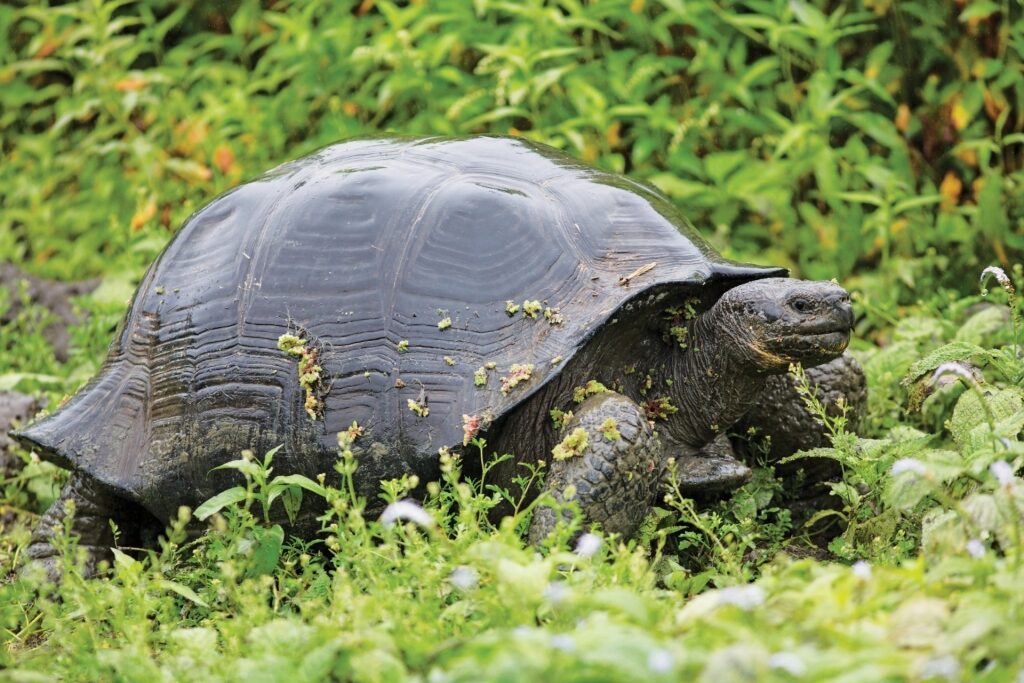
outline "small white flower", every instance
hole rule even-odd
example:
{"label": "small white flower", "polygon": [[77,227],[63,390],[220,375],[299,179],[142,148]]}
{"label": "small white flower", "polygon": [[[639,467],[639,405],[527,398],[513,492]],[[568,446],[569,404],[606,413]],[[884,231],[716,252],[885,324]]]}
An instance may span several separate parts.
{"label": "small white flower", "polygon": [[381,523],[386,527],[390,527],[394,525],[396,521],[402,520],[411,522],[425,528],[429,528],[434,526],[434,521],[430,514],[422,508],[419,504],[412,500],[406,499],[389,504],[380,516]]}
{"label": "small white flower", "polygon": [[800,657],[793,653],[785,652],[778,652],[770,656],[768,664],[770,668],[784,671],[795,677],[802,677],[806,672],[806,666]]}
{"label": "small white flower", "polygon": [[576,546],[575,553],[581,557],[588,558],[593,556],[600,548],[602,544],[602,538],[590,533],[585,533],[579,537]]}
{"label": "small white flower", "polygon": [[554,581],[549,583],[544,592],[544,597],[550,604],[558,604],[564,601],[570,595],[571,591],[564,581]]}
{"label": "small white flower", "polygon": [[467,566],[457,566],[450,574],[448,578],[449,583],[455,587],[463,591],[468,591],[474,589],[477,585],[479,580],[479,576],[475,569]]}
{"label": "small white flower", "polygon": [[1012,484],[1014,480],[1014,470],[1005,460],[1000,460],[992,463],[989,468],[990,473],[995,477],[1001,486],[1008,486]]}
{"label": "small white flower", "polygon": [[982,271],[979,282],[984,282],[986,275],[993,275],[995,278],[1004,289],[1008,287],[1013,288],[1012,282],[1003,269],[996,266],[989,266]]}
{"label": "small white flower", "polygon": [[552,648],[565,652],[573,652],[576,647],[575,643],[569,635],[565,634],[556,634],[551,637],[550,642]]}
{"label": "small white flower", "polygon": [[943,678],[949,680],[954,680],[959,678],[961,671],[961,666],[958,660],[951,655],[944,655],[942,656],[932,657],[924,662],[920,670],[920,675],[922,679],[936,678]]}
{"label": "small white flower", "polygon": [[718,594],[718,600],[719,604],[729,604],[737,606],[744,610],[748,611],[760,606],[765,602],[765,593],[759,586],[751,584],[746,585],[729,587],[720,590]]}
{"label": "small white flower", "polygon": [[863,581],[869,581],[872,577],[872,569],[870,564],[867,561],[859,560],[853,564],[851,568],[852,573],[859,579]]}
{"label": "small white flower", "polygon": [[674,664],[674,660],[670,652],[663,649],[656,649],[649,654],[648,661],[648,666],[651,671],[655,673],[666,673],[672,670]]}
{"label": "small white flower", "polygon": [[908,472],[919,476],[923,476],[927,473],[927,469],[922,462],[914,458],[901,458],[894,462],[891,469],[891,474],[895,476]]}
{"label": "small white flower", "polygon": [[969,384],[973,384],[977,382],[977,378],[972,374],[970,370],[961,363],[953,362],[948,362],[940,365],[933,371],[930,382],[934,384],[942,376],[951,374],[956,375],[966,380]]}
{"label": "small white flower", "polygon": [[972,558],[979,559],[983,557],[985,553],[985,548],[981,541],[977,539],[969,539],[966,544],[966,550]]}

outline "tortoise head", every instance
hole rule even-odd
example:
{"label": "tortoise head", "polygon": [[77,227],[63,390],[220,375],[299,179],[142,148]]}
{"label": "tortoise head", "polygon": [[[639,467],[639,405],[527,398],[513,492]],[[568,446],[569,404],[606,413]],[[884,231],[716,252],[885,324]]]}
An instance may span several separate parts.
{"label": "tortoise head", "polygon": [[849,342],[854,319],[849,294],[836,283],[821,281],[805,281],[788,278],[769,278],[749,282],[731,289],[722,296],[712,309],[719,334],[732,340],[741,362],[760,372],[773,373],[785,372],[791,363],[799,363],[806,367],[819,365],[840,356]]}

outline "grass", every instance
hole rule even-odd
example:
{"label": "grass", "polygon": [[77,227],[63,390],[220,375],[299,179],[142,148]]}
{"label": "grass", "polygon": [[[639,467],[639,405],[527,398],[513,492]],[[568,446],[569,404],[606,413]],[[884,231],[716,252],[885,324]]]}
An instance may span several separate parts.
{"label": "grass", "polygon": [[[727,256],[790,266],[801,277],[838,279],[854,293],[858,320],[854,350],[869,376],[869,415],[857,436],[829,417],[830,446],[810,454],[839,461],[843,475],[831,488],[838,507],[807,524],[790,511],[787,488],[767,465],[727,500],[701,506],[671,490],[635,540],[591,538],[574,551],[571,524],[538,553],[520,538],[529,509],[495,528],[485,514],[497,499],[485,481],[463,481],[460,460],[449,457],[423,508],[394,507],[395,521],[364,520],[352,489],[272,474],[273,454],[243,454],[232,464],[245,482],[194,511],[183,510],[154,549],[119,551],[106,578],[86,582],[75,567],[75,538],[62,536],[66,579],[45,599],[39,575],[12,578],[0,587],[0,680],[525,680],[1019,680],[1024,664],[1022,539],[1024,392],[1021,303],[1024,208],[1024,22],[1019,2],[703,0],[575,2],[234,2],[215,5],[91,0],[63,5],[0,6],[0,257],[38,275],[70,281],[99,276],[101,286],[77,302],[88,315],[73,330],[69,359],[58,363],[43,334],[49,314],[30,304],[0,329],[0,387],[45,396],[53,406],[94,374],[137,279],[186,216],[222,190],[328,142],[358,134],[513,134],[553,144],[582,159],[659,185]],[[26,468],[0,483],[0,572],[20,566],[31,526],[55,496],[66,474],[22,452]],[[295,540],[264,520],[267,505],[295,506],[316,496],[328,501],[322,535]],[[343,480],[359,465],[348,452],[355,426],[338,443]],[[414,482],[385,482],[385,501],[401,501]],[[0,291],[0,316],[24,293]],[[197,538],[185,533],[190,521],[207,529]]]}

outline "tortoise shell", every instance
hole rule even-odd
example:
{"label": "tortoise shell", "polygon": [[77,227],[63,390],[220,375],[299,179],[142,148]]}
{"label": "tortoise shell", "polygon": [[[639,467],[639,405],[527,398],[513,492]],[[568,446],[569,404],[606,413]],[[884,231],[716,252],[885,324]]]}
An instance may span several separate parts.
{"label": "tortoise shell", "polygon": [[[547,383],[624,304],[656,287],[677,283],[698,288],[715,279],[729,286],[781,271],[732,263],[717,255],[665,197],[643,184],[586,166],[553,148],[516,138],[477,137],[464,139],[373,139],[338,143],[276,169],[221,196],[191,216],[143,278],[99,374],[64,406],[20,435],[46,458],[86,473],[166,519],[182,504],[195,505],[231,484],[231,473],[211,469],[238,456],[241,450],[285,445],[274,461],[275,473],[330,474],[337,452],[336,434],[356,421],[363,429],[358,486],[373,501],[379,480],[416,472],[424,482],[437,477],[437,449],[462,444],[464,414],[486,424],[503,416]],[[323,371],[312,390],[317,405],[310,416],[294,358],[278,348],[279,337],[291,333],[307,341]]]}

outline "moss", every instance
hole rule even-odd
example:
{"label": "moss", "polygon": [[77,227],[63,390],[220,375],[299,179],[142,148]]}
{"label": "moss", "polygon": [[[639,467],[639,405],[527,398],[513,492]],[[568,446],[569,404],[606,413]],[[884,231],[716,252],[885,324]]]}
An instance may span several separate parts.
{"label": "moss", "polygon": [[555,460],[563,460],[582,455],[589,444],[588,435],[585,429],[581,427],[577,427],[558,444],[552,450],[552,455]]}
{"label": "moss", "polygon": [[535,366],[532,364],[514,364],[510,367],[509,374],[501,378],[501,394],[506,395],[515,387],[521,383],[528,381],[531,377]]}
{"label": "moss", "polygon": [[524,316],[528,317],[535,320],[542,309],[542,303],[537,300],[525,300],[522,305]]}
{"label": "moss", "polygon": [[608,388],[603,384],[595,380],[590,380],[583,386],[575,388],[573,392],[573,399],[575,403],[581,403],[589,397],[597,394],[609,392]]}

